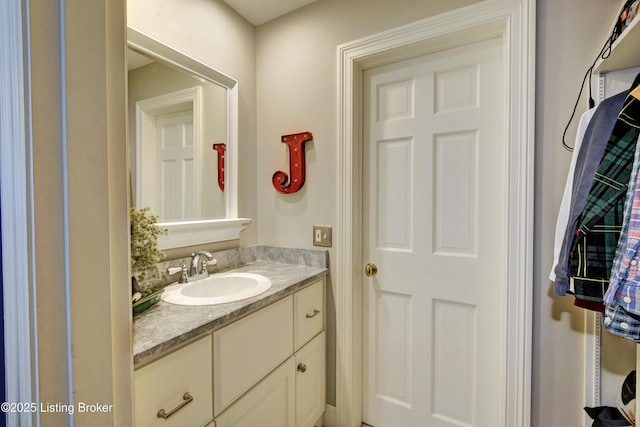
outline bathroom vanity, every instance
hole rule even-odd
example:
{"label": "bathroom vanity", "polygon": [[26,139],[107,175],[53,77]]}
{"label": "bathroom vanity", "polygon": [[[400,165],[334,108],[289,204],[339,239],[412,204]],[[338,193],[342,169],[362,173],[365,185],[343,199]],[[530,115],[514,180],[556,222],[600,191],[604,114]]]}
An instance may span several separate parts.
{"label": "bathroom vanity", "polygon": [[[325,277],[328,271],[322,262],[311,262],[315,266],[273,261],[274,257],[256,255],[258,259],[233,269],[233,271],[257,273],[271,279],[272,287],[261,295],[238,302],[211,306],[180,306],[162,302],[134,319],[134,407],[135,426],[270,426],[277,427],[292,426],[307,427],[320,426],[325,407]],[[323,251],[308,251],[322,258]]]}
{"label": "bathroom vanity", "polygon": [[[134,354],[134,414],[136,426],[274,426],[315,426],[325,410],[325,277],[328,271],[327,252],[257,246],[215,253],[217,264],[211,273],[222,271],[255,274],[271,279],[271,287],[259,295],[235,302],[200,306],[178,305],[163,301],[134,318],[133,342]],[[251,220],[237,216],[238,182],[238,81],[142,32],[130,27],[128,31],[129,61],[128,90],[131,154],[136,206],[149,206],[169,233],[158,241],[161,250],[235,240]],[[155,134],[163,133],[165,124],[168,129],[181,129],[170,134],[177,138],[189,135],[188,144],[176,139],[170,146],[189,147],[177,152],[158,153]],[[164,160],[188,158],[193,166],[187,172],[163,168]],[[181,261],[160,268],[181,271]],[[178,193],[190,195],[186,200],[172,197],[178,187]],[[201,179],[217,175],[217,186]],[[172,173],[158,180],[158,171]],[[171,182],[170,188],[163,188],[163,182]],[[212,151],[210,141],[216,142]]]}

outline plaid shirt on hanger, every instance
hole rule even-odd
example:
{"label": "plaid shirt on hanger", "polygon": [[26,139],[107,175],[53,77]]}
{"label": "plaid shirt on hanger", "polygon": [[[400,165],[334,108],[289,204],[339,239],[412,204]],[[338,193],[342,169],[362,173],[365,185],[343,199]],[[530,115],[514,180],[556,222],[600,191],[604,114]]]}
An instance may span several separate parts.
{"label": "plaid shirt on hanger", "polygon": [[605,329],[609,332],[622,337],[636,341],[640,340],[640,290],[639,286],[640,272],[638,265],[640,242],[640,182],[637,175],[640,170],[640,145],[637,144],[631,176],[625,202],[624,221],[613,264],[609,287],[604,296],[605,314],[603,321]]}
{"label": "plaid shirt on hanger", "polygon": [[603,297],[608,288],[615,254],[623,223],[625,198],[628,188],[638,136],[640,132],[640,100],[629,94],[619,115],[597,171],[571,247],[570,259],[575,289],[576,305],[588,308],[595,308],[604,312]]}

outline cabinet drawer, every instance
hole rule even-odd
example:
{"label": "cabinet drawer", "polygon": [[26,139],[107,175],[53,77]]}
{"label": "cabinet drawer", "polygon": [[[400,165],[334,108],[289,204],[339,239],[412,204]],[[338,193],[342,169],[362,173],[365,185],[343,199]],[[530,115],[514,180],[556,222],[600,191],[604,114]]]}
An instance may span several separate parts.
{"label": "cabinet drawer", "polygon": [[297,352],[295,356],[296,360],[296,427],[314,427],[317,420],[325,412],[326,392],[326,379],[325,375],[326,369],[326,354],[325,333],[322,332]]}
{"label": "cabinet drawer", "polygon": [[294,296],[294,319],[295,337],[294,341],[296,350],[303,346],[307,342],[321,331],[324,326],[324,292],[323,281],[321,280],[298,292]]}
{"label": "cabinet drawer", "polygon": [[[136,427],[158,426],[167,427],[204,426],[213,418],[211,405],[212,399],[211,368],[212,358],[212,343],[211,336],[207,336],[175,352],[139,369],[134,372],[134,418]],[[157,413],[161,410],[170,415],[168,419],[159,418]],[[189,393],[193,400],[185,399],[185,393]],[[172,410],[184,405],[172,414]]]}
{"label": "cabinet drawer", "polygon": [[235,402],[214,420],[216,427],[295,427],[295,364],[294,357],[290,358],[242,397]]}
{"label": "cabinet drawer", "polygon": [[214,415],[218,415],[231,403],[258,382],[290,356],[293,351],[293,299],[291,295],[281,300],[213,333],[214,405]]}

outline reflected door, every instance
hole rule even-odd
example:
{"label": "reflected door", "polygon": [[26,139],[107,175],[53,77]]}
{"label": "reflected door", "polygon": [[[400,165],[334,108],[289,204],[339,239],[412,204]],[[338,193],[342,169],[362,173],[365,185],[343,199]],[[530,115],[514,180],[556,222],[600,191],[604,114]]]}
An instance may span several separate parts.
{"label": "reflected door", "polygon": [[377,265],[377,273],[363,282],[363,307],[364,323],[363,389],[364,422],[376,427],[419,426],[424,427],[465,426],[501,426],[505,391],[505,256],[507,167],[503,41],[496,39],[472,44],[365,71],[364,164],[364,224],[363,261]]}
{"label": "reflected door", "polygon": [[164,221],[195,218],[197,210],[195,194],[196,189],[195,152],[193,116],[193,109],[156,116],[156,184],[156,191],[157,211],[160,218]]}

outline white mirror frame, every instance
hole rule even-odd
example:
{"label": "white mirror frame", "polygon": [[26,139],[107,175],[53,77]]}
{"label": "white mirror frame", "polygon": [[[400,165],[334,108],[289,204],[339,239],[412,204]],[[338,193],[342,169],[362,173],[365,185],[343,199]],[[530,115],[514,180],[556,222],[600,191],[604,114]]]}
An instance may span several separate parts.
{"label": "white mirror frame", "polygon": [[131,27],[128,27],[128,47],[160,62],[168,64],[215,83],[227,89],[227,151],[225,173],[225,193],[226,219],[209,219],[158,223],[168,230],[168,234],[159,238],[158,246],[161,250],[217,242],[239,239],[240,232],[252,221],[247,218],[237,218],[238,186],[238,82],[234,79],[216,70]]}

